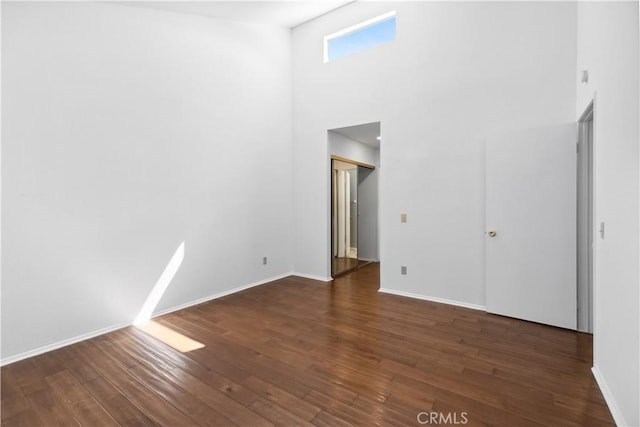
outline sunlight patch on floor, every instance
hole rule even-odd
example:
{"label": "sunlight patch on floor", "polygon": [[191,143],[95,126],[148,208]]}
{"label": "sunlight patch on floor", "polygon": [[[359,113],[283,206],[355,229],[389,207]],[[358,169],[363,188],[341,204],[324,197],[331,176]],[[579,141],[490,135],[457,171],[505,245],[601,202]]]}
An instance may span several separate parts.
{"label": "sunlight patch on floor", "polygon": [[173,330],[154,321],[150,320],[151,321],[136,325],[136,327],[151,336],[179,351],[183,353],[206,347],[205,345]]}

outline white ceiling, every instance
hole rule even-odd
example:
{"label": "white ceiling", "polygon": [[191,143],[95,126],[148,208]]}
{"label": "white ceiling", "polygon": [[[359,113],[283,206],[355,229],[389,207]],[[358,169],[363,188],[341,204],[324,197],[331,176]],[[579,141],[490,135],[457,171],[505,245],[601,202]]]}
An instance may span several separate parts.
{"label": "white ceiling", "polygon": [[174,0],[172,1],[119,1],[118,4],[156,9],[180,13],[198,15],[217,18],[282,26],[291,28],[313,19],[339,7],[354,1],[350,0],[305,1],[301,0],[285,1],[202,1]]}
{"label": "white ceiling", "polygon": [[331,130],[349,138],[375,148],[380,148],[380,140],[377,139],[380,135],[380,122],[371,123],[341,128],[333,129]]}

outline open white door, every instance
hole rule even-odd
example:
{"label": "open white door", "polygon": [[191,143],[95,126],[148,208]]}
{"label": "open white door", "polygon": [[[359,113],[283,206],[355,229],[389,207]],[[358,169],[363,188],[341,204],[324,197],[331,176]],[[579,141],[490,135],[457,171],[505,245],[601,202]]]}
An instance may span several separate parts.
{"label": "open white door", "polygon": [[577,312],[576,257],[576,123],[561,125],[517,131],[488,138],[486,156],[486,303],[488,312],[576,330]]}

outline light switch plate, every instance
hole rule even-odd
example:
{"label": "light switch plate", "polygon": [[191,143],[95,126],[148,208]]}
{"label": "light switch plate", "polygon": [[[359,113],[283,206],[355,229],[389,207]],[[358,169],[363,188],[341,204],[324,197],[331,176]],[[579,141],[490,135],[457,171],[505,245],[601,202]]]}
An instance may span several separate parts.
{"label": "light switch plate", "polygon": [[400,219],[402,223],[406,223],[407,221],[407,214],[405,213],[401,213],[401,217]]}

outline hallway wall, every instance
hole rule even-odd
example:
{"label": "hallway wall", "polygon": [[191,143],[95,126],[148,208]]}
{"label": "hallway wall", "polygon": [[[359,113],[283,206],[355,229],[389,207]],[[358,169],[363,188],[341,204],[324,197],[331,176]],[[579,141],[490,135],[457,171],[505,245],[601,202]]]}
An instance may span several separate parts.
{"label": "hallway wall", "polygon": [[594,138],[595,228],[599,230],[601,221],[605,223],[605,239],[595,233],[594,330],[594,365],[601,388],[619,425],[640,425],[640,284],[639,169],[639,54],[638,1],[632,2],[579,2],[578,7],[578,46],[577,69],[589,71],[589,83],[577,83],[577,102],[575,116],[579,117],[595,95]]}

